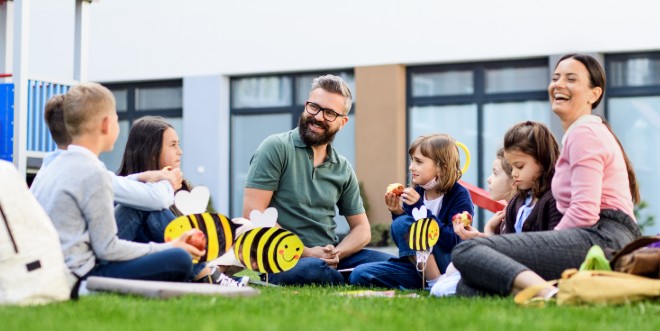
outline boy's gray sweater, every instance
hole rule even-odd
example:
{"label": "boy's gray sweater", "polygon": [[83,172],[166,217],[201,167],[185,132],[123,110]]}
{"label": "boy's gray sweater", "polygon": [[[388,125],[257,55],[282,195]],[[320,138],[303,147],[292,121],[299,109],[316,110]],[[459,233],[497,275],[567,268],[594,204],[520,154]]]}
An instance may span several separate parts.
{"label": "boy's gray sweater", "polygon": [[122,240],[117,237],[117,229],[114,213],[112,186],[104,164],[90,151],[83,147],[73,145],[36,177],[30,189],[51,219],[58,232],[67,266],[78,276],[84,276],[95,267],[99,260],[110,261],[125,261],[170,248],[172,244],[138,243]]}

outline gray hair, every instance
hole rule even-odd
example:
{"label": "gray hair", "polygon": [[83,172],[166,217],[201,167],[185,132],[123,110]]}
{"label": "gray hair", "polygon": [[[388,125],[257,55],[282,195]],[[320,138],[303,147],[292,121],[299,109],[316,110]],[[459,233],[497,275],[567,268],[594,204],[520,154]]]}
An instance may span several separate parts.
{"label": "gray hair", "polygon": [[338,94],[345,98],[345,111],[344,115],[348,114],[352,106],[352,95],[349,87],[345,80],[338,76],[328,74],[323,76],[318,77],[313,80],[310,92],[316,90],[314,89],[320,88],[328,92]]}

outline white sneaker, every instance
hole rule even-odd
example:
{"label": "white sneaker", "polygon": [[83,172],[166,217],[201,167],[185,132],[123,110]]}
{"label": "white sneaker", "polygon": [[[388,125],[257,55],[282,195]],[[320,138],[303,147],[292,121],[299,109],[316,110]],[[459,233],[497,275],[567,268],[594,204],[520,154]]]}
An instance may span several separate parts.
{"label": "white sneaker", "polygon": [[217,278],[218,279],[214,279],[214,283],[221,286],[230,287],[243,287],[247,285],[249,281],[249,277],[245,276],[241,277],[239,281],[231,277],[224,274],[225,273],[220,273]]}

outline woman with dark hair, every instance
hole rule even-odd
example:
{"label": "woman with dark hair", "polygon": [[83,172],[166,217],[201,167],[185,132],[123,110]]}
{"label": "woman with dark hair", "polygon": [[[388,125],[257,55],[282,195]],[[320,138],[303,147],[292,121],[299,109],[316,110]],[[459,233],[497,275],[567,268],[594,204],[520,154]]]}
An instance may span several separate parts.
{"label": "woman with dark hair", "polygon": [[[189,182],[181,177],[180,170],[182,152],[178,135],[175,129],[164,118],[156,116],[145,116],[134,122],[130,131],[118,175],[138,173],[150,170],[164,170],[178,172],[182,182],[174,187],[174,191],[185,190],[190,191],[192,187]],[[118,229],[118,236],[122,239],[141,242],[163,242],[165,229],[171,221],[182,214],[174,205],[167,209],[159,211],[143,211],[124,206],[118,205],[114,211]],[[205,263],[195,264],[194,269],[200,281],[232,286],[243,286],[247,282],[247,278],[237,281],[223,274],[219,267],[207,267]],[[226,270],[226,266],[221,268]]]}
{"label": "woman with dark hair", "polygon": [[[557,203],[557,208],[563,215],[554,231],[547,231],[498,236],[465,241],[454,249],[453,260],[456,267],[462,274],[463,278],[457,289],[458,294],[488,293],[501,295],[514,294],[527,287],[543,283],[547,280],[559,278],[563,271],[570,268],[578,268],[584,259],[588,250],[594,245],[617,250],[641,235],[633,214],[633,204],[640,200],[638,187],[632,166],[617,138],[603,119],[590,113],[602,99],[606,83],[604,70],[594,58],[588,55],[568,54],[558,61],[548,88],[552,110],[560,119],[565,130],[560,154],[555,167],[555,174],[552,180],[552,191]],[[548,298],[558,291],[552,286],[539,291],[538,296]]]}

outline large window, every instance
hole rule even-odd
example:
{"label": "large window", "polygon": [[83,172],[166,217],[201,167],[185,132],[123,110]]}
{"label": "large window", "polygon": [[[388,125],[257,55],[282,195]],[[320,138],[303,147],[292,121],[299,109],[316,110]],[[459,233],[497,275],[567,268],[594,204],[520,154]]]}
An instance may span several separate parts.
{"label": "large window", "polygon": [[110,89],[115,97],[120,127],[120,134],[111,152],[101,154],[100,158],[109,170],[115,172],[119,169],[132,123],[139,118],[148,115],[165,117],[178,133],[179,137],[183,137],[182,126],[182,111],[183,107],[182,88],[182,80],[175,80],[148,82],[103,84]]}
{"label": "large window", "polygon": [[[648,207],[640,211],[640,218],[637,222],[642,222],[651,215],[660,215],[660,177],[657,172],[660,167],[660,154],[657,149],[660,144],[660,52],[654,53],[624,54],[606,56],[606,70],[608,77],[608,87],[606,93],[606,113],[614,131],[620,140],[634,167],[641,192],[642,199],[648,203]],[[645,229],[646,234],[655,234],[660,233],[660,224],[656,224],[655,227]]]}
{"label": "large window", "polygon": [[[290,74],[262,76],[237,77],[231,78],[231,184],[231,215],[240,215],[242,211],[244,186],[251,156],[262,141],[271,134],[284,132],[296,127],[299,118],[304,108],[304,103],[307,99],[313,79],[328,72],[318,73]],[[355,169],[355,136],[354,117],[356,109],[354,105],[349,115],[349,122],[336,137],[333,146],[352,163]],[[329,72],[343,78],[349,85],[355,101],[355,94],[354,76],[352,71]],[[338,222],[338,232],[348,232],[347,224],[339,217]]]}
{"label": "large window", "polygon": [[[417,136],[433,133],[448,133],[468,147],[472,157],[471,165],[462,179],[467,182],[486,188],[486,178],[490,175],[492,163],[498,148],[502,147],[502,139],[507,129],[516,123],[527,120],[538,121],[550,125],[551,112],[547,100],[547,85],[550,77],[547,59],[534,59],[522,61],[478,63],[435,66],[413,67],[408,68],[408,143],[412,142]],[[477,220],[480,228],[491,214],[483,211],[477,211]],[[462,165],[466,161],[461,151]]]}

